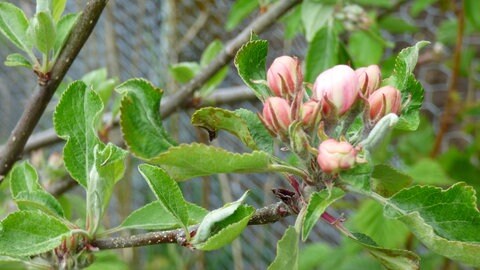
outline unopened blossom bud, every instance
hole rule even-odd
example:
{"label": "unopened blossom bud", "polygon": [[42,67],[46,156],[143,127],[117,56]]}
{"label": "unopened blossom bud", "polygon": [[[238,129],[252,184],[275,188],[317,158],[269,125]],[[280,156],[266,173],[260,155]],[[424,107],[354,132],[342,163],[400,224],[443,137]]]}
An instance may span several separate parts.
{"label": "unopened blossom bud", "polygon": [[376,122],[384,116],[390,113],[394,113],[399,115],[401,106],[402,99],[401,94],[399,90],[391,86],[384,86],[372,93],[372,95],[368,98],[368,102],[370,107],[369,115],[371,120]]}
{"label": "unopened blossom bud", "polygon": [[321,169],[326,173],[336,173],[342,170],[352,168],[355,164],[357,157],[357,151],[350,143],[346,142],[339,142],[333,139],[327,139],[320,144],[318,151],[317,161]]}
{"label": "unopened blossom bud", "polygon": [[282,98],[278,97],[270,97],[266,99],[264,104],[262,116],[264,123],[269,130],[275,134],[282,133],[286,133],[291,122],[290,110],[291,110],[290,106],[286,100]]}
{"label": "unopened blossom bud", "polygon": [[301,120],[303,125],[306,126],[310,126],[315,122],[316,118],[316,113],[320,112],[316,112],[318,104],[318,102],[311,100],[307,102],[306,102],[302,105],[301,116]]}
{"label": "unopened blossom bud", "polygon": [[367,67],[363,67],[355,70],[356,75],[357,74],[359,86],[361,91],[364,95],[366,97],[370,96],[373,92],[379,88],[381,81],[381,72],[378,66],[376,65],[371,65]]}
{"label": "unopened blossom bud", "polygon": [[282,56],[277,58],[276,58],[268,70],[267,75],[267,82],[274,95],[280,97],[290,99],[289,97],[294,95],[296,92],[300,91],[302,86],[303,80],[303,75],[301,70],[300,61],[296,58],[288,56]]}
{"label": "unopened blossom bud", "polygon": [[[338,65],[321,73],[316,79],[313,89],[315,98],[322,101],[322,110],[325,115],[329,115],[331,110],[335,109],[338,115],[342,115],[350,109],[356,100],[359,92],[358,78],[353,69],[346,65]],[[336,107],[331,109],[331,106]]]}

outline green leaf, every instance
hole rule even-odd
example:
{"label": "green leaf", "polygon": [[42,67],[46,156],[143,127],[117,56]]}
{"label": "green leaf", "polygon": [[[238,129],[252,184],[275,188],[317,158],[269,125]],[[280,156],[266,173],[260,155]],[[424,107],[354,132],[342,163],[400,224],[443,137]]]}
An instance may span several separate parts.
{"label": "green leaf", "polygon": [[428,42],[422,41],[413,46],[403,49],[398,55],[395,62],[395,67],[392,76],[386,79],[387,84],[397,88],[402,94],[402,102],[404,105],[408,100],[408,106],[402,109],[401,115],[398,123],[396,126],[397,129],[408,130],[413,130],[417,129],[420,120],[419,117],[419,110],[423,101],[424,89],[416,79],[413,74],[413,71],[417,62],[420,49],[430,43]]}
{"label": "green leaf", "polygon": [[[160,201],[154,201],[132,212],[122,223],[119,227],[123,229],[133,229],[156,230],[167,230],[181,227],[176,217],[171,214]],[[207,210],[192,203],[186,202],[189,220],[188,226],[200,223],[207,214]]]}
{"label": "green leaf", "polygon": [[246,123],[248,127],[249,132],[254,140],[256,145],[259,149],[268,153],[273,153],[273,138],[269,133],[256,114],[249,110],[243,108],[235,110],[235,114],[241,117]]}
{"label": "green leaf", "polygon": [[186,229],[189,224],[189,218],[187,204],[178,185],[165,171],[158,167],[146,164],[141,164],[139,168],[140,173],[147,182],[150,188],[158,199],[172,216],[176,218],[178,223],[182,225]]}
{"label": "green leaf", "polygon": [[196,74],[200,71],[200,66],[198,63],[194,62],[183,62],[172,65],[169,69],[169,70],[171,74],[176,81],[180,83],[185,83],[189,81],[194,78]]}
{"label": "green leaf", "polygon": [[394,16],[385,16],[385,17],[381,19],[378,23],[380,28],[388,31],[391,33],[414,33],[418,31],[418,27],[409,23],[405,20],[400,17]]}
{"label": "green leaf", "polygon": [[480,266],[480,258],[478,255],[480,251],[480,214],[477,208],[475,193],[473,188],[462,183],[457,183],[448,189],[444,190],[440,188],[429,186],[415,186],[411,188],[402,190],[391,198],[384,201],[384,213],[387,217],[396,219],[406,224],[409,228],[422,243],[432,251],[451,259],[459,261],[476,266]]}
{"label": "green leaf", "polygon": [[4,2],[0,2],[0,32],[8,39],[19,48],[24,51],[30,53],[31,47],[28,41],[27,31],[29,24],[28,20],[23,11],[14,5],[9,3]]}
{"label": "green leaf", "polygon": [[7,176],[7,178],[10,183],[10,188],[13,198],[17,197],[19,193],[23,192],[27,192],[42,191],[43,189],[38,182],[38,175],[35,169],[26,161],[16,163]]}
{"label": "green leaf", "polygon": [[208,80],[202,87],[198,92],[199,97],[205,97],[212,93],[223,81],[227,75],[228,73],[228,66],[225,66],[225,67],[221,69]]}
{"label": "green leaf", "polygon": [[349,38],[348,47],[349,55],[351,55],[353,62],[356,67],[366,66],[379,63],[383,55],[384,48],[383,44],[376,39],[372,36],[375,33],[370,33],[370,34],[365,31],[356,31],[351,34]]}
{"label": "green leaf", "polygon": [[103,145],[97,137],[95,128],[98,123],[100,114],[103,109],[103,105],[99,96],[92,90],[88,90],[85,84],[80,81],[75,81],[69,85],[63,94],[56,108],[54,115],[54,127],[58,135],[63,139],[67,140],[63,152],[65,166],[67,170],[75,180],[83,186],[87,188],[87,180],[90,172],[94,165],[94,149],[96,145]]}
{"label": "green leaf", "polygon": [[408,186],[412,183],[412,177],[406,174],[401,172],[394,168],[388,165],[384,164],[379,164],[374,167],[371,177],[372,189],[377,193],[385,197],[389,197],[404,188]]}
{"label": "green leaf", "polygon": [[1,256],[0,254],[0,268],[2,269],[15,270],[26,270],[30,268],[27,268],[27,263],[26,265],[25,260],[27,259],[19,257]]}
{"label": "green leaf", "polygon": [[230,12],[228,15],[226,25],[225,27],[227,31],[231,31],[232,30],[239,24],[251,13],[259,6],[259,1],[253,0],[255,1],[249,0],[236,0],[230,10]]}
{"label": "green leaf", "polygon": [[241,140],[245,145],[254,150],[258,149],[250,133],[246,122],[239,116],[235,112],[229,111],[225,109],[212,107],[207,107],[197,110],[192,116],[191,121],[193,125],[207,129],[210,132],[216,132],[219,130],[224,130],[232,134]]}
{"label": "green leaf", "polygon": [[421,12],[425,10],[430,6],[434,4],[439,0],[417,0],[412,3],[410,12],[413,17],[417,17]]}
{"label": "green leaf", "polygon": [[229,152],[221,148],[200,144],[195,143],[191,144],[183,144],[176,147],[172,147],[166,152],[148,161],[164,168],[171,177],[178,181],[182,181],[196,177],[222,173],[245,173],[264,172],[269,171],[269,166],[271,163],[270,155],[264,152],[259,151],[255,151],[251,153],[242,154]]}
{"label": "green leaf", "polygon": [[298,233],[294,227],[289,226],[285,232],[283,236],[277,243],[277,254],[273,262],[268,268],[268,270],[278,270],[289,269],[294,270],[298,269],[298,254],[299,252],[298,247],[299,237]]}
{"label": "green leaf", "polygon": [[480,2],[475,0],[465,0],[464,4],[465,16],[466,18],[470,23],[472,25],[477,29],[475,30],[480,30],[480,19],[478,15],[478,10],[480,10]]}
{"label": "green leaf", "polygon": [[230,243],[241,234],[247,225],[251,217],[255,213],[255,209],[251,206],[241,205],[233,214],[229,216],[225,219],[214,224],[214,227],[211,236],[203,242],[197,243],[192,245],[197,249],[207,251],[218,249]]}
{"label": "green leaf", "polygon": [[234,62],[240,76],[245,83],[247,85],[253,90],[259,99],[263,100],[270,95],[270,91],[268,87],[265,83],[266,79],[266,59],[268,51],[268,41],[264,40],[251,40],[242,46],[237,53]]}
{"label": "green leaf", "polygon": [[65,9],[66,4],[67,0],[52,0],[53,4],[52,12],[52,16],[55,22],[57,23],[61,17],[62,14]]}
{"label": "green leaf", "polygon": [[32,19],[30,23],[29,29],[28,31],[32,38],[34,44],[40,52],[44,54],[48,54],[50,50],[54,47],[56,36],[56,27],[54,22],[49,12],[47,11],[41,11],[37,13]]}
{"label": "green leaf", "polygon": [[45,213],[53,216],[64,217],[64,212],[62,207],[58,201],[50,194],[46,192],[42,191],[33,191],[29,192],[25,191],[20,193],[14,198],[17,205],[20,210],[40,210]]}
{"label": "green leaf", "polygon": [[13,53],[15,54],[9,54],[6,59],[4,63],[7,66],[12,66],[10,67],[18,66],[25,67],[30,69],[32,68],[32,64],[30,63],[28,59],[21,54],[17,53]]}
{"label": "green leaf", "polygon": [[297,34],[301,33],[302,25],[303,27],[302,18],[302,5],[297,5],[296,7],[292,8],[292,10],[283,17],[282,17],[281,21],[284,25],[284,34],[286,39],[290,40],[296,37]]}
{"label": "green leaf", "polygon": [[108,74],[106,68],[101,68],[89,72],[80,79],[88,86],[86,87],[91,87],[94,91],[98,93],[102,101],[105,106],[108,102],[112,94],[114,88],[117,83],[117,79],[108,79]]}
{"label": "green leaf", "polygon": [[52,0],[36,0],[36,11],[37,13],[43,11],[50,12],[52,9]]}
{"label": "green leaf", "polygon": [[146,159],[152,158],[165,151],[175,143],[170,139],[163,127],[159,111],[161,99],[163,94],[162,90],[153,86],[150,82],[142,79],[131,79],[116,87],[116,91],[122,94],[120,123],[124,139],[131,152],[138,157]]}
{"label": "green leaf", "polygon": [[312,194],[308,203],[305,215],[303,219],[302,226],[302,240],[305,241],[308,237],[315,224],[316,224],[321,215],[325,212],[326,208],[337,200],[343,197],[346,194],[340,189],[335,187],[331,190],[325,189],[319,192],[316,192]]}
{"label": "green leaf", "polygon": [[386,269],[391,270],[414,270],[419,269],[419,262],[420,258],[414,253],[406,250],[394,249],[389,249],[380,247],[369,237],[363,234],[355,233],[354,236],[356,238],[350,238],[361,245],[368,250],[370,254],[376,258]]}
{"label": "green leaf", "polygon": [[370,191],[371,187],[370,180],[373,169],[371,162],[365,162],[367,163],[358,164],[353,168],[345,171],[341,171],[339,175],[341,180],[359,189],[366,191]]}
{"label": "green leaf", "polygon": [[55,248],[61,244],[63,238],[70,234],[68,227],[56,218],[36,211],[19,211],[9,215],[1,222],[0,241],[0,254],[11,256],[29,256],[46,252]]}
{"label": "green leaf", "polygon": [[55,53],[55,58],[57,57],[63,45],[66,41],[72,29],[80,14],[78,13],[71,13],[61,17],[61,19],[57,22],[56,29],[56,34],[55,41],[53,49]]}
{"label": "green leaf", "polygon": [[[230,221],[229,217],[235,215],[235,213],[243,203],[250,191],[247,191],[236,201],[226,204],[221,208],[212,211],[207,214],[202,221],[199,226],[196,233],[191,242],[195,245],[204,243],[206,241],[216,233],[232,223],[222,221]],[[219,222],[220,223],[226,226],[218,226]],[[238,223],[238,220],[234,221]],[[236,219],[238,216],[233,218]],[[243,219],[243,216],[240,217]]]}
{"label": "green leaf", "polygon": [[301,6],[302,17],[302,21],[305,29],[305,35],[308,42],[312,42],[313,39],[316,35],[319,30],[324,27],[327,23],[333,19],[334,10],[335,10],[333,5],[330,5],[319,2],[311,1],[305,1]]}
{"label": "green leaf", "polygon": [[95,259],[93,263],[84,269],[87,270],[128,270],[132,268],[123,260],[120,258],[120,254],[114,251],[104,250],[99,251],[95,252]]}
{"label": "green leaf", "polygon": [[313,83],[316,77],[323,71],[337,64],[338,64],[339,42],[338,38],[333,26],[327,26],[329,27],[324,27],[319,30],[309,45],[305,61],[305,81]]}
{"label": "green leaf", "polygon": [[125,170],[125,159],[127,155],[127,152],[120,148],[110,143],[102,149],[98,144],[94,149],[94,164],[88,176],[87,189],[87,199],[86,203],[87,207],[87,219],[89,222],[89,227],[90,232],[95,232],[99,225],[107,207],[115,184],[117,182],[123,177]]}
{"label": "green leaf", "polygon": [[222,51],[224,47],[223,43],[220,40],[216,39],[210,43],[207,47],[202,54],[200,62],[200,67],[204,67],[208,66],[215,57]]}
{"label": "green leaf", "polygon": [[456,182],[448,176],[445,168],[437,161],[432,159],[427,158],[423,158],[415,162],[406,172],[412,177],[414,182],[418,184],[429,185],[450,185]]}

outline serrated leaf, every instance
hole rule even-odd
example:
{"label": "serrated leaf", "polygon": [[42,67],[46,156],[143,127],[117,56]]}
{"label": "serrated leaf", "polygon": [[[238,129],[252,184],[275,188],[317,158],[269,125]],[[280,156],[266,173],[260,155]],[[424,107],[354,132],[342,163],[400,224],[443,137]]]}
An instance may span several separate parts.
{"label": "serrated leaf", "polygon": [[50,194],[46,192],[42,191],[33,191],[29,192],[25,191],[20,193],[15,197],[15,201],[20,210],[40,210],[45,213],[51,215],[60,217],[64,217],[64,212],[62,207],[58,201]]}
{"label": "serrated leaf", "polygon": [[337,200],[343,197],[345,193],[340,189],[335,187],[331,190],[325,189],[319,192],[316,192],[312,194],[308,203],[305,215],[302,222],[302,240],[305,241],[308,237],[315,224],[316,224],[321,215],[325,212],[326,208]]}
{"label": "serrated leaf", "polygon": [[380,247],[369,237],[363,234],[358,233],[354,233],[354,238],[350,238],[360,244],[369,251],[369,253],[377,259],[386,269],[391,270],[414,270],[419,269],[419,264],[420,258],[414,253],[406,250],[394,249],[389,249]]}
{"label": "serrated leaf", "polygon": [[264,172],[269,171],[269,166],[271,163],[270,155],[264,152],[259,151],[255,151],[251,153],[242,154],[229,152],[221,148],[200,144],[194,143],[192,144],[183,144],[176,147],[172,147],[166,152],[154,158],[149,160],[149,162],[160,166],[166,170],[169,175],[177,181],[182,181],[196,177],[222,173],[245,173]]}
{"label": "serrated leaf", "polygon": [[299,237],[298,233],[294,227],[289,226],[285,232],[283,236],[277,243],[277,254],[274,260],[267,270],[278,270],[289,269],[294,270],[298,269],[298,257],[299,249],[298,251]]}
{"label": "serrated leaf", "polygon": [[404,188],[408,186],[412,183],[412,177],[406,174],[401,172],[394,168],[388,165],[384,164],[379,164],[374,167],[371,177],[372,189],[377,193],[385,197],[389,197]]}
{"label": "serrated leaf", "polygon": [[251,13],[259,6],[259,1],[243,0],[236,0],[230,10],[230,12],[228,15],[226,25],[225,27],[227,31],[231,31],[232,30],[244,19]]}
{"label": "serrated leaf", "polygon": [[[226,204],[222,207],[218,209],[212,211],[207,214],[202,221],[199,226],[194,237],[192,239],[191,243],[194,245],[205,243],[205,242],[216,233],[232,223],[222,221],[231,221],[230,216],[234,215],[237,210],[241,206],[248,195],[249,192],[247,191],[236,201]],[[235,221],[233,223],[239,222],[236,217],[234,217]],[[220,223],[226,226],[216,226]],[[239,216],[242,218],[244,216]]]}
{"label": "serrated leaf", "polygon": [[10,188],[13,198],[17,197],[19,193],[23,192],[27,192],[42,191],[43,189],[38,182],[38,175],[35,169],[26,161],[16,163],[7,176],[7,178],[10,183]]}
{"label": "serrated leaf", "polygon": [[15,54],[9,54],[6,59],[4,63],[7,66],[9,66],[13,67],[18,66],[25,67],[31,69],[32,67],[32,65],[26,57],[21,54],[17,53],[13,53]]}
{"label": "serrated leaf", "polygon": [[384,213],[386,217],[397,219],[405,223],[420,241],[432,251],[451,259],[460,261],[475,266],[480,266],[480,233],[480,213],[477,208],[475,193],[473,188],[462,183],[457,183],[448,189],[444,190],[440,188],[429,186],[416,186],[400,191],[391,198],[385,201]]}
{"label": "serrated leaf", "polygon": [[322,28],[318,31],[309,45],[305,61],[305,81],[313,83],[315,79],[320,73],[329,68],[337,64],[338,64],[339,42],[337,35],[333,26],[328,26]]}
{"label": "serrated leaf", "polygon": [[67,0],[52,0],[52,6],[53,4],[52,11],[52,16],[55,22],[58,22],[61,17],[62,14],[65,9],[66,4]]}
{"label": "serrated leaf", "polygon": [[212,132],[216,132],[219,130],[224,130],[234,135],[238,138],[247,146],[251,149],[256,150],[258,149],[250,133],[246,122],[234,112],[225,109],[212,107],[208,107],[197,110],[192,116],[191,121],[194,126],[202,127]]}
{"label": "serrated leaf", "polygon": [[87,208],[87,219],[89,222],[89,227],[90,232],[95,232],[99,225],[107,207],[115,184],[117,182],[123,177],[125,170],[125,159],[127,155],[127,152],[120,148],[110,143],[106,146],[101,148],[98,144],[94,149],[94,164],[88,176],[87,189],[87,198],[86,202]]}
{"label": "serrated leaf", "polygon": [[371,187],[370,180],[373,169],[371,162],[364,163],[358,164],[353,168],[345,171],[341,171],[339,175],[341,180],[355,187],[365,191],[370,191]]}
{"label": "serrated leaf", "polygon": [[270,95],[270,91],[267,85],[261,81],[266,81],[266,59],[268,51],[268,41],[264,40],[251,40],[243,45],[236,54],[234,62],[239,75],[248,87],[249,86],[260,100],[263,100]]}
{"label": "serrated leaf", "polygon": [[150,188],[158,199],[172,216],[176,218],[178,223],[182,225],[182,227],[186,229],[189,224],[189,218],[187,204],[177,183],[162,169],[158,167],[146,164],[141,164],[139,168],[140,173],[147,182]]}
{"label": "serrated leaf", "polygon": [[301,6],[302,17],[302,21],[304,26],[305,31],[305,35],[308,42],[312,41],[318,31],[329,21],[333,19],[333,15],[335,10],[333,5],[330,5],[319,2],[311,1],[305,1]]}
{"label": "serrated leaf", "polygon": [[131,152],[139,158],[148,159],[152,158],[167,150],[170,147],[175,144],[169,137],[163,127],[161,117],[159,112],[160,104],[163,93],[161,89],[157,88],[147,81],[142,79],[131,79],[114,88],[116,91],[123,95],[121,102],[120,114],[120,122],[124,139]]}
{"label": "serrated leaf", "polygon": [[240,108],[234,111],[236,115],[240,116],[246,123],[249,131],[258,148],[259,149],[268,153],[273,153],[273,138],[269,133],[256,114],[249,110]]}
{"label": "serrated leaf", "polygon": [[57,247],[61,244],[63,238],[70,234],[68,227],[59,220],[51,216],[35,211],[19,211],[9,215],[1,221],[0,242],[0,254],[11,256],[29,256],[42,253],[53,249]]}
{"label": "serrated leaf", "polygon": [[[133,229],[156,230],[167,230],[181,227],[177,219],[172,215],[170,213],[160,201],[154,201],[132,212],[122,223],[119,227],[123,229]],[[207,210],[192,203],[186,202],[189,220],[188,226],[200,223],[207,214]]]}
{"label": "serrated leaf", "polygon": [[27,31],[29,23],[27,18],[22,10],[12,4],[4,2],[0,2],[0,32],[8,39],[19,48],[26,52],[30,51],[31,47],[28,42]]}
{"label": "serrated leaf", "polygon": [[241,205],[234,213],[225,219],[215,224],[214,231],[210,237],[203,242],[197,243],[192,245],[197,249],[207,251],[218,249],[230,243],[240,235],[248,224],[251,217],[255,212],[255,210],[252,206]]}
{"label": "serrated leaf", "polygon": [[94,149],[96,145],[103,145],[97,137],[95,128],[98,123],[100,114],[103,109],[103,105],[99,96],[92,90],[88,90],[85,84],[80,81],[75,81],[69,85],[63,94],[56,108],[54,115],[54,127],[59,137],[63,139],[67,140],[63,150],[65,166],[67,170],[75,180],[83,186],[87,188],[87,180],[90,172],[94,165]]}
{"label": "serrated leaf", "polygon": [[50,50],[54,47],[56,35],[56,27],[50,14],[48,11],[41,11],[37,12],[30,22],[28,31],[32,38],[33,43],[38,50],[44,54],[48,54]]}
{"label": "serrated leaf", "polygon": [[196,74],[200,71],[200,66],[198,63],[194,62],[183,62],[172,65],[169,69],[169,70],[172,76],[177,82],[181,83],[185,83],[189,81],[194,78]]}
{"label": "serrated leaf", "polygon": [[60,51],[60,50],[68,37],[70,32],[78,18],[80,14],[78,13],[71,13],[64,16],[57,22],[56,27],[56,34],[55,41],[53,49],[55,54],[55,58],[57,57]]}

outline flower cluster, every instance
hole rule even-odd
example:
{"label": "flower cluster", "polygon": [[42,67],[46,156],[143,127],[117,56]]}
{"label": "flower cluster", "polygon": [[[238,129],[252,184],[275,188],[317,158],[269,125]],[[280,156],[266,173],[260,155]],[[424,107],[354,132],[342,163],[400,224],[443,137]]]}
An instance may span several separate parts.
{"label": "flower cluster", "polygon": [[[272,136],[276,136],[286,143],[290,142],[291,150],[302,157],[301,153],[311,153],[310,158],[316,161],[316,169],[327,174],[335,174],[342,170],[349,169],[363,160],[360,156],[362,149],[361,140],[366,138],[378,122],[387,115],[391,114],[400,115],[402,105],[402,97],[400,91],[393,87],[388,85],[381,87],[381,71],[377,65],[359,68],[355,70],[346,65],[337,65],[321,73],[316,79],[312,87],[303,82],[303,75],[300,61],[296,58],[288,56],[282,56],[274,60],[267,73],[267,83],[271,91],[271,95],[265,99],[262,113],[259,117]],[[363,123],[363,130],[353,135],[348,134],[349,127],[356,118],[360,118]],[[315,144],[319,147],[310,147]],[[295,128],[300,125],[301,129]]]}

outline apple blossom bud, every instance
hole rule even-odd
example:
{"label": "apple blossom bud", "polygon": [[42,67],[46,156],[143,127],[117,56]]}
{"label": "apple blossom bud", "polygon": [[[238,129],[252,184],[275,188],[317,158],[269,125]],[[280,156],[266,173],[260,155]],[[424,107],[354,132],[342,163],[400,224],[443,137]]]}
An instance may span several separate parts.
{"label": "apple blossom bud", "polygon": [[275,134],[279,134],[280,133],[285,134],[288,130],[288,128],[291,122],[290,110],[291,110],[290,106],[286,100],[282,98],[278,97],[270,97],[266,99],[264,104],[263,111],[262,115],[263,115],[262,119],[264,123],[269,130]]}
{"label": "apple blossom bud", "polygon": [[371,120],[375,122],[382,118],[384,116],[390,113],[394,113],[399,115],[401,106],[402,99],[401,98],[401,94],[399,90],[391,86],[385,86],[372,93],[372,95],[368,98],[368,102],[370,107],[369,115]]}
{"label": "apple blossom bud", "polygon": [[378,66],[376,65],[371,65],[367,67],[363,67],[355,70],[355,72],[358,78],[359,86],[361,91],[364,95],[366,97],[370,96],[373,92],[379,88],[381,81],[381,72]]}
{"label": "apple blossom bud", "polygon": [[321,169],[326,173],[336,173],[342,170],[352,168],[355,164],[357,157],[357,151],[350,143],[346,142],[339,142],[333,139],[327,139],[320,144],[318,151],[317,161]]}
{"label": "apple blossom bud", "polygon": [[272,64],[268,70],[267,75],[267,81],[268,85],[272,91],[275,96],[282,97],[288,99],[301,89],[303,81],[303,75],[301,70],[300,61],[296,58],[288,56],[282,56],[275,59]]}
{"label": "apple blossom bud", "polygon": [[[344,65],[338,65],[321,73],[316,79],[313,89],[315,98],[322,101],[322,110],[325,115],[329,115],[332,109],[334,109],[338,115],[344,115],[352,106],[357,98],[359,90],[358,80],[354,70],[348,66]],[[331,108],[333,105],[335,108]]]}
{"label": "apple blossom bud", "polygon": [[319,104],[315,101],[311,100],[307,102],[306,102],[302,105],[301,116],[301,120],[303,125],[307,127],[312,125],[314,121],[315,123],[316,117],[315,113],[316,114],[317,107]]}

